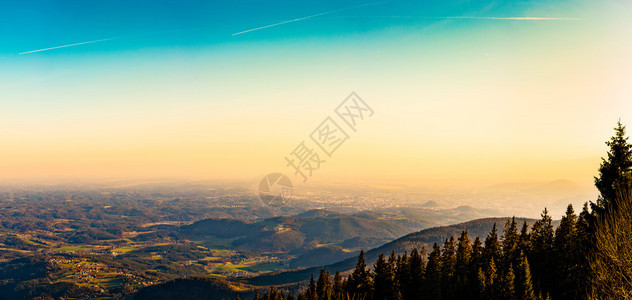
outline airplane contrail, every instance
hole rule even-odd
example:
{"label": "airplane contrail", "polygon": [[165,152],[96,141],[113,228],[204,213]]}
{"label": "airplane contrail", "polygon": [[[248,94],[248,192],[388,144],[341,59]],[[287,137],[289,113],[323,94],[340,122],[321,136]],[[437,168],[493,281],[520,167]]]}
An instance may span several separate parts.
{"label": "airplane contrail", "polygon": [[[581,20],[577,18],[555,17],[505,17],[453,16],[432,17],[410,16],[339,16],[334,18],[386,18],[419,19],[472,19],[495,20],[549,20],[572,21],[578,21]],[[233,36],[240,35],[246,33],[290,23],[314,18],[356,8],[391,2],[393,1],[381,1],[371,3],[338,9],[298,18],[246,30],[231,34]],[[18,53],[18,55],[21,55],[46,51],[63,48],[87,44],[103,42],[123,38],[121,37],[116,37],[112,38],[109,38],[84,42],[70,44],[40,49]],[[172,32],[186,31],[200,28],[186,28],[188,29],[173,30],[148,34],[146,35],[160,34]]]}
{"label": "airplane contrail", "polygon": [[233,33],[232,36],[240,35],[246,33],[263,29],[280,25],[299,21],[319,16],[330,13],[332,12],[324,12],[326,13],[321,13],[309,16],[299,18],[281,22],[264,26],[259,27],[242,31],[241,32]]}
{"label": "airplane contrail", "polygon": [[324,12],[316,14],[298,18],[268,25],[250,29],[235,33],[232,34],[232,36],[240,35],[246,33],[255,31],[263,29],[277,26],[285,24],[304,20],[317,17],[319,16],[331,14],[351,9],[380,4],[390,2],[392,1],[378,1],[380,2],[375,2],[343,8]]}
{"label": "airplane contrail", "polygon": [[141,34],[121,36],[114,37],[103,39],[90,41],[71,44],[53,47],[35,50],[18,53],[20,55],[39,52],[69,47],[81,45],[101,42],[113,40],[135,38],[144,37],[165,34],[196,30],[203,28],[201,27],[192,27],[190,28],[177,29],[162,31],[152,32]]}
{"label": "airplane contrail", "polygon": [[28,54],[33,53],[51,50],[56,49],[69,47],[87,44],[102,42],[112,40],[117,38],[106,38],[108,39],[103,39],[90,41],[65,45],[47,48],[29,51],[18,53],[20,55]]}
{"label": "airplane contrail", "polygon": [[335,17],[319,18],[316,19],[330,19],[361,18],[382,18],[405,19],[471,19],[494,20],[525,20],[529,21],[533,20],[535,21],[539,20],[566,21],[582,21],[578,18],[560,17],[506,17],[472,16],[444,16],[434,17],[412,16],[333,16]]}
{"label": "airplane contrail", "polygon": [[[494,17],[462,16],[452,16],[430,17],[404,16],[339,16],[331,18],[399,18],[422,19],[472,19],[495,20],[525,20],[534,21],[541,20],[578,21],[581,20],[577,18],[557,17]],[[361,7],[359,6],[352,7],[334,10],[325,12],[303,17],[263,26],[246,30],[232,34],[234,36],[271,27],[318,17],[354,8]],[[373,5],[388,2],[390,1],[384,1],[382,2],[378,2],[366,4],[361,6]]]}
{"label": "airplane contrail", "polygon": [[581,19],[576,18],[554,17],[487,17],[465,16],[455,16],[453,17],[437,17],[435,18],[454,19],[476,19],[499,20],[554,20],[573,21],[577,21]]}

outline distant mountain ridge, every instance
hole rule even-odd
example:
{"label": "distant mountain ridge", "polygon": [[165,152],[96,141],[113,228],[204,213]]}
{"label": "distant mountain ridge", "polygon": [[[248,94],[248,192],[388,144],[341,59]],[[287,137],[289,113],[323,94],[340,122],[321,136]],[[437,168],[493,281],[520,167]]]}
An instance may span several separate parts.
{"label": "distant mountain ridge", "polygon": [[327,244],[338,243],[348,249],[355,249],[376,246],[387,240],[395,239],[414,231],[429,227],[452,223],[484,216],[487,212],[467,206],[462,206],[452,209],[401,208],[379,211],[366,211],[353,214],[343,214],[325,210],[316,209],[303,212],[294,216],[283,216],[268,218],[260,221],[250,222],[232,219],[205,219],[189,225],[182,226],[177,229],[183,236],[193,240],[204,240],[210,237],[225,239],[231,246],[238,249],[268,252],[287,252],[307,247],[311,248],[310,244]]}

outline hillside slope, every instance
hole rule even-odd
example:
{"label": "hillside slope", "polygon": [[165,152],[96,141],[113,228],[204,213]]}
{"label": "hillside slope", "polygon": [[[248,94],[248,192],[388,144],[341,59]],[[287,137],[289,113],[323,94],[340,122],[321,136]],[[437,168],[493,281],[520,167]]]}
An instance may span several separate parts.
{"label": "hillside slope", "polygon": [[192,240],[204,240],[210,237],[219,238],[227,241],[232,247],[237,249],[270,252],[288,252],[305,246],[309,243],[320,244],[342,243],[346,241],[346,245],[356,250],[364,245],[373,246],[381,241],[395,239],[413,231],[434,226],[459,222],[476,218],[489,212],[463,206],[451,209],[397,208],[380,211],[372,211],[353,214],[343,214],[322,210],[312,210],[293,216],[274,217],[255,222],[249,222],[231,219],[207,219],[183,226],[177,229],[183,236]]}
{"label": "hillside slope", "polygon": [[[375,261],[381,252],[387,254],[393,251],[400,253],[406,251],[410,251],[414,248],[422,249],[423,248],[429,249],[435,243],[442,243],[451,236],[457,237],[462,231],[467,230],[472,240],[477,236],[484,239],[491,230],[495,222],[501,234],[504,224],[512,218],[483,218],[453,225],[430,228],[409,234],[398,239],[367,251],[365,255],[366,262],[369,264]],[[315,267],[263,275],[245,279],[244,281],[250,284],[257,285],[273,285],[284,284],[303,281],[308,279],[311,274],[318,274],[321,267]],[[353,269],[356,263],[356,258],[352,257],[323,267],[328,270],[333,274],[337,271],[343,272]],[[521,224],[525,221],[530,225],[535,221],[534,219],[516,218],[516,223]]]}

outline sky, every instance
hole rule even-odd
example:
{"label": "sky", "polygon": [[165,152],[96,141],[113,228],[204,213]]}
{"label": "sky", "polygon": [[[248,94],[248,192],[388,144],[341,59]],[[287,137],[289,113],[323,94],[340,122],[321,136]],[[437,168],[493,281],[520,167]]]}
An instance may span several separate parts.
{"label": "sky", "polygon": [[274,171],[288,174],[294,182],[304,184],[285,160],[303,141],[318,152],[309,135],[328,117],[336,118],[335,109],[353,91],[374,111],[351,130],[345,127],[349,137],[330,157],[320,152],[324,161],[306,182],[357,180],[375,183],[484,183],[567,179],[589,184],[607,150],[605,143],[619,119],[632,129],[632,3],[628,1],[384,1],[48,1],[37,0],[0,2],[0,173],[0,180],[98,179],[103,178],[258,178]]}

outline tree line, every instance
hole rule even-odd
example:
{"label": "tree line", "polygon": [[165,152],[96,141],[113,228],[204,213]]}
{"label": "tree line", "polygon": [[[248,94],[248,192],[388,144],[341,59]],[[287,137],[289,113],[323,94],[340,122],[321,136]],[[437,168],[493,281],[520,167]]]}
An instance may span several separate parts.
{"label": "tree line", "polygon": [[[482,242],[477,236],[473,241],[464,230],[458,238],[450,237],[441,246],[435,243],[429,251],[416,249],[399,255],[394,252],[387,256],[381,253],[371,268],[365,263],[364,252],[360,252],[355,269],[344,278],[339,271],[332,275],[323,268],[315,281],[313,274],[307,287],[295,298],[304,300],[379,299],[518,299],[522,300],[549,299],[632,299],[632,167],[632,146],[625,135],[625,126],[618,122],[614,135],[606,144],[610,147],[607,158],[603,158],[595,184],[600,193],[596,202],[586,203],[579,214],[575,213],[573,206],[569,205],[558,226],[555,230],[546,207],[540,217],[530,228],[527,223],[517,224],[514,218],[507,222],[499,234],[496,224]],[[255,294],[255,300],[295,299],[294,295],[285,296],[282,292],[272,288],[261,296]]]}

